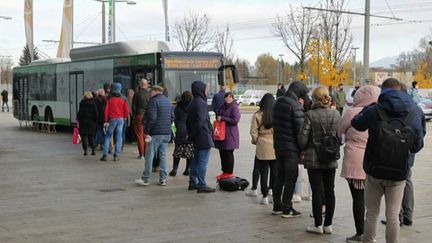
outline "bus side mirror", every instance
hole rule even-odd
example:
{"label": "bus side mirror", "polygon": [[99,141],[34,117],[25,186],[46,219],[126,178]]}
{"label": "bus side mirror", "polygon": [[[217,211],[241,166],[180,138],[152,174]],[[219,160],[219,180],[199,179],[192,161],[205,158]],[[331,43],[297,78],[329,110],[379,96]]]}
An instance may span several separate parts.
{"label": "bus side mirror", "polygon": [[234,65],[222,65],[218,70],[218,82],[221,86],[225,85],[225,75],[224,75],[226,70],[230,70],[231,71],[231,75],[234,83],[238,83],[239,82],[239,78],[236,66]]}

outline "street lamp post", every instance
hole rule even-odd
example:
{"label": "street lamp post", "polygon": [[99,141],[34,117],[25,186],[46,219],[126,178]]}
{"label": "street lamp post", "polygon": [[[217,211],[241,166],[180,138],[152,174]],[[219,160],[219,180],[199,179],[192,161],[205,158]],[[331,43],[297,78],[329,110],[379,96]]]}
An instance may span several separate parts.
{"label": "street lamp post", "polygon": [[283,58],[284,54],[279,54],[278,57],[279,55],[278,65],[279,69],[278,70],[278,81],[280,82],[277,82],[283,84],[283,61],[282,56]]}
{"label": "street lamp post", "polygon": [[[112,0],[112,8],[110,14],[112,14],[112,27],[111,25],[112,31],[112,40],[108,40],[114,42],[115,42],[115,3],[118,2],[124,2],[129,5],[135,5],[136,3],[135,1],[127,0]],[[103,44],[106,43],[106,18],[105,3],[110,1],[108,0],[93,0],[102,3],[102,42]]]}
{"label": "street lamp post", "polygon": [[353,51],[353,86],[355,86],[356,80],[356,50],[360,48],[358,47],[351,47],[351,48]]}

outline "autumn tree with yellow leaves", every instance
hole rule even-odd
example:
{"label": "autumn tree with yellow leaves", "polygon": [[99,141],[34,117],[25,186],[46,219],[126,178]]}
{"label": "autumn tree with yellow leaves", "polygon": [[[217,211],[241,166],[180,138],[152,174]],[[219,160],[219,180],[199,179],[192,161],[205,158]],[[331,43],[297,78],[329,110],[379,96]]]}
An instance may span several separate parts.
{"label": "autumn tree with yellow leaves", "polygon": [[415,79],[418,83],[420,88],[432,88],[432,41],[430,41],[432,38],[432,29],[431,34],[421,39],[418,49],[415,52],[417,67],[415,74]]}
{"label": "autumn tree with yellow leaves", "polygon": [[418,66],[417,70],[415,74],[415,80],[417,81],[420,88],[432,88],[432,63],[430,62],[425,61],[421,61]]}
{"label": "autumn tree with yellow leaves", "polygon": [[351,71],[351,61],[343,61],[341,66],[336,66],[329,55],[329,53],[332,53],[332,45],[328,41],[324,41],[312,40],[309,47],[310,57],[308,61],[308,65],[311,71],[311,74],[319,78],[321,85],[328,86],[336,86],[340,83],[346,83],[349,79]]}

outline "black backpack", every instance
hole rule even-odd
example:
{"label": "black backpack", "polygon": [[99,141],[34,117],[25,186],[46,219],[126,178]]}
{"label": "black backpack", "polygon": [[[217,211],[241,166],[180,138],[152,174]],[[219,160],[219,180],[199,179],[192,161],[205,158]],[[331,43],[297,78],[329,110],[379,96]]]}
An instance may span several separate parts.
{"label": "black backpack", "polygon": [[[323,123],[319,117],[320,116],[316,116],[318,120],[323,131],[323,135],[318,138],[314,143],[315,151],[316,151],[319,163],[328,163],[339,159],[340,157],[340,150],[341,142],[337,135],[335,134],[330,133],[324,128]],[[330,123],[329,129],[327,130],[331,130],[332,127],[334,122],[335,114],[334,114]]]}
{"label": "black backpack", "polygon": [[380,120],[377,127],[378,135],[372,139],[370,144],[368,143],[367,150],[369,150],[367,159],[370,163],[368,173],[375,178],[396,181],[405,180],[409,169],[408,156],[414,144],[415,135],[409,124],[415,115],[413,108],[404,119],[394,118],[388,116],[384,110],[376,106],[376,109]]}
{"label": "black backpack", "polygon": [[226,178],[218,180],[218,184],[220,189],[226,191],[233,191],[242,190],[246,189],[249,185],[249,183],[246,179],[238,177],[232,177],[230,178]]}

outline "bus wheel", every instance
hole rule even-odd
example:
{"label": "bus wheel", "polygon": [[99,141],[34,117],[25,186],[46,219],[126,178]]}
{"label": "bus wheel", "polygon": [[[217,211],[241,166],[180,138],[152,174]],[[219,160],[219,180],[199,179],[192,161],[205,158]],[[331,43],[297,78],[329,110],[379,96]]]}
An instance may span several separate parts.
{"label": "bus wheel", "polygon": [[49,107],[47,107],[45,111],[44,120],[49,122],[53,122],[54,121],[52,109]]}
{"label": "bus wheel", "polygon": [[34,121],[38,121],[39,119],[39,115],[38,110],[36,106],[34,106],[32,107],[31,116],[31,120]]}

